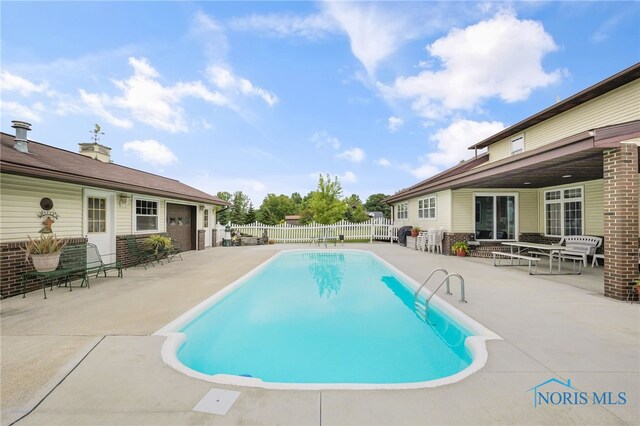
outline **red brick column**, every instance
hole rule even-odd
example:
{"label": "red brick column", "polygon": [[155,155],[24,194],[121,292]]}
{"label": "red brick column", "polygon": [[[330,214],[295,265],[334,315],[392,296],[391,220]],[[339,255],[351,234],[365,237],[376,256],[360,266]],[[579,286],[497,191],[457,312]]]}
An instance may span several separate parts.
{"label": "red brick column", "polygon": [[638,277],[638,244],[639,224],[638,201],[639,192],[638,183],[638,149],[636,145],[623,143],[620,148],[605,150],[603,156],[604,188],[604,235],[605,241],[604,296],[625,301],[630,283]]}

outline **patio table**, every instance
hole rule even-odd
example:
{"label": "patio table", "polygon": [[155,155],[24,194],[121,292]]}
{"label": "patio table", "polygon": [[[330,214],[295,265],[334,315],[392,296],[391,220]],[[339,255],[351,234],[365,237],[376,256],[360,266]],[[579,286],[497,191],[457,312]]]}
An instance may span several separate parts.
{"label": "patio table", "polygon": [[[567,247],[556,244],[548,244],[527,242],[508,241],[510,242],[502,242],[502,245],[509,246],[511,254],[519,254],[525,251],[534,250],[545,256],[549,256],[549,274],[553,274],[553,263],[554,255],[557,254],[558,260],[557,274],[562,274],[561,269],[562,258],[561,253],[567,249]],[[575,272],[568,272],[564,274],[576,275]],[[514,248],[518,251],[514,253]]]}

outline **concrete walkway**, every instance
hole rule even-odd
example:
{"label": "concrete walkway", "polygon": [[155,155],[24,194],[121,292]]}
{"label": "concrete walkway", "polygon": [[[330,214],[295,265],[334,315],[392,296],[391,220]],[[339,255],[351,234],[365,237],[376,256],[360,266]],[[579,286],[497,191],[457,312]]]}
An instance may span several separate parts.
{"label": "concrete walkway", "polygon": [[[283,245],[234,248],[217,248],[185,254],[184,260],[147,269],[136,268],[125,270],[125,279],[101,278],[91,280],[91,288],[54,289],[44,301],[41,291],[1,301],[1,424],[20,424],[134,424],[139,425],[182,424],[640,424],[640,305],[614,301],[601,296],[602,268],[587,268],[582,276],[528,276],[525,267],[496,268],[487,260],[426,254],[387,244],[350,244],[346,247],[372,251],[420,282],[437,266],[465,276],[468,304],[458,304],[453,296],[449,302],[505,339],[488,343],[489,362],[481,371],[460,382],[434,389],[353,391],[280,391],[239,387],[240,396],[226,416],[193,412],[193,408],[211,387],[233,389],[187,377],[164,364],[159,354],[164,338],[151,335],[172,320],[283,249],[308,247]],[[532,388],[554,377],[589,395],[586,404],[542,404],[534,408]],[[592,402],[593,393],[610,395],[609,404]],[[547,390],[563,392],[567,389],[552,383]],[[454,283],[454,295],[460,291]]]}

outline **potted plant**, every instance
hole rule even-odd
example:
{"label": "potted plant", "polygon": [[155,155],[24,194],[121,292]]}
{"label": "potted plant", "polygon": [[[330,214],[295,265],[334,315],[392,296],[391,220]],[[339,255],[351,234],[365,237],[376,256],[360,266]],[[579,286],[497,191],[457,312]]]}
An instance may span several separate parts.
{"label": "potted plant", "polygon": [[451,248],[452,252],[458,256],[464,257],[465,256],[469,253],[469,246],[467,242],[461,241],[463,242],[457,242],[453,244]]}
{"label": "potted plant", "polygon": [[21,249],[25,252],[27,261],[30,256],[35,269],[39,272],[48,272],[57,269],[62,248],[66,245],[66,242],[57,238],[52,234],[41,234],[40,238],[34,239],[28,236],[28,241]]}
{"label": "potted plant", "polygon": [[635,284],[632,284],[632,287],[636,289],[635,290],[638,296],[638,297],[640,301],[640,278],[638,278],[637,280],[636,278]]}
{"label": "potted plant", "polygon": [[157,255],[162,252],[172,247],[172,242],[170,238],[164,235],[155,234],[145,238],[144,245],[148,250],[152,251]]}
{"label": "potted plant", "polygon": [[415,226],[416,227],[412,227],[411,232],[411,236],[416,238],[421,230],[419,227]]}

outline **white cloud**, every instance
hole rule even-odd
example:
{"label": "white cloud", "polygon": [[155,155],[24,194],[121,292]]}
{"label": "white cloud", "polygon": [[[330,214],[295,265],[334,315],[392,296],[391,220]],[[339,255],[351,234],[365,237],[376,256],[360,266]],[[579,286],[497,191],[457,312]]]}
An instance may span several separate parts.
{"label": "white cloud", "polygon": [[0,98],[0,110],[3,116],[18,120],[24,120],[30,122],[41,122],[41,113],[44,109],[44,106],[40,103],[36,103],[30,106],[24,105],[14,101],[6,101]]}
{"label": "white cloud", "polygon": [[343,175],[340,176],[340,180],[343,182],[348,183],[356,183],[357,181],[357,177],[354,173],[350,171],[346,171]]}
{"label": "white cloud", "polygon": [[167,166],[175,163],[179,160],[167,146],[153,139],[147,140],[137,140],[126,142],[123,146],[124,151],[127,152],[131,151],[137,155],[143,161],[158,166]]}
{"label": "white cloud", "polygon": [[[81,99],[86,107],[94,114],[105,119],[110,123],[118,127],[130,129],[134,124],[129,120],[124,118],[119,118],[115,116],[106,109],[106,106],[112,102],[109,96],[105,94],[95,94],[87,93],[85,90],[81,89],[79,91]],[[58,112],[64,115],[69,112],[80,112],[81,109],[75,108],[73,104],[63,103],[59,104]]]}
{"label": "white cloud", "polygon": [[315,144],[316,148],[322,148],[326,146],[335,149],[339,149],[341,145],[340,141],[336,137],[329,135],[326,130],[324,130],[315,132],[310,138],[310,141]]}
{"label": "white cloud", "polygon": [[376,161],[376,164],[380,166],[387,167],[391,166],[391,162],[387,159],[385,158],[381,158]]}
{"label": "white cloud", "polygon": [[393,116],[388,117],[388,127],[391,132],[394,132],[398,130],[404,123],[404,122],[401,118]]}
{"label": "white cloud", "polygon": [[217,86],[222,90],[234,91],[247,96],[257,96],[270,106],[274,105],[279,101],[276,95],[262,88],[255,86],[248,80],[234,75],[229,68],[216,65],[212,65],[207,68],[206,74],[210,82]]}
{"label": "white cloud", "polygon": [[190,34],[202,43],[209,61],[218,62],[225,62],[229,47],[228,41],[223,26],[212,17],[207,15],[199,10],[194,16]]}
{"label": "white cloud", "polygon": [[341,159],[347,160],[356,163],[358,163],[363,161],[365,157],[365,152],[360,148],[356,147],[356,148],[346,150],[340,153],[335,155],[336,158]]}
{"label": "white cloud", "polygon": [[607,40],[610,36],[613,31],[624,21],[625,15],[621,14],[617,14],[605,20],[597,29],[591,36],[590,39],[593,43],[599,43]]}
{"label": "white cloud", "polygon": [[462,119],[453,122],[449,127],[440,129],[430,138],[435,144],[435,150],[419,158],[421,164],[416,168],[405,167],[405,169],[418,178],[424,179],[471,157],[471,153],[468,149],[468,147],[504,129],[503,123],[497,122],[480,122]]}
{"label": "white cloud", "polygon": [[340,24],[349,37],[352,52],[364,66],[369,74],[373,75],[379,63],[394,53],[402,43],[415,36],[409,21],[410,16],[403,14],[395,14],[392,9],[373,3],[325,2],[324,5],[328,14]]}
{"label": "white cloud", "polygon": [[258,31],[274,37],[301,37],[309,39],[318,39],[329,33],[337,32],[338,28],[334,20],[324,13],[318,13],[305,16],[298,16],[290,14],[278,14],[258,15],[254,14],[246,17],[233,19],[230,23],[230,27],[235,30],[244,31]]}
{"label": "white cloud", "polygon": [[434,175],[438,173],[440,170],[438,167],[431,164],[426,163],[421,165],[414,168],[406,166],[401,167],[406,170],[410,173],[415,177],[419,179],[425,179]]}
{"label": "white cloud", "polygon": [[413,107],[421,116],[432,119],[445,117],[453,110],[461,109],[470,110],[486,99],[496,96],[509,103],[526,99],[532,90],[558,82],[562,76],[562,71],[545,72],[542,67],[542,59],[545,54],[555,51],[557,47],[551,36],[544,29],[541,23],[529,20],[520,20],[510,12],[500,12],[493,18],[462,29],[454,29],[427,47],[428,54],[442,62],[442,69],[434,71],[426,70],[415,76],[398,78],[391,87],[378,83],[379,88],[388,98],[414,98]]}
{"label": "white cloud", "polygon": [[220,93],[211,91],[200,81],[186,82],[179,82],[172,86],[165,86],[158,80],[160,75],[146,58],[139,58],[129,57],[129,63],[133,69],[133,74],[128,80],[112,80],[113,84],[122,91],[122,96],[113,96],[103,93],[99,94],[89,93],[84,90],[80,89],[80,95],[83,102],[95,113],[106,119],[111,123],[120,127],[129,128],[133,125],[129,119],[118,118],[107,108],[116,108],[129,113],[137,120],[158,129],[173,132],[186,132],[188,128],[184,110],[181,105],[183,99],[189,97],[198,98],[214,105],[227,105],[227,98]]}
{"label": "white cloud", "polygon": [[46,82],[36,84],[20,76],[11,73],[7,71],[2,71],[0,74],[0,87],[2,91],[17,91],[24,96],[28,96],[32,93],[38,93],[43,92],[47,89],[48,85]]}

